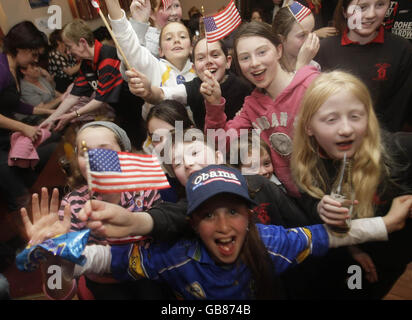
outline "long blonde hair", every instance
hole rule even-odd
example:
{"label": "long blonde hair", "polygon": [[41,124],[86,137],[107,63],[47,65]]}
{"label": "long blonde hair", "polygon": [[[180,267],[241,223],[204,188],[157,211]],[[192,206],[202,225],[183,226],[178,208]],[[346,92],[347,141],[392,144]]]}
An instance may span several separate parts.
{"label": "long blonde hair", "polygon": [[333,71],[322,74],[311,83],[303,98],[294,133],[291,167],[295,182],[305,192],[316,198],[322,198],[330,189],[326,182],[328,178],[323,176],[322,161],[319,155],[319,146],[315,138],[307,134],[307,129],[313,116],[327,99],[343,90],[347,90],[364,105],[368,118],[366,134],[359,148],[353,157],[353,169],[352,179],[355,192],[355,197],[359,202],[354,218],[360,218],[373,216],[373,198],[383,177],[389,175],[383,160],[386,156],[381,141],[380,127],[374,111],[369,91],[362,81],[350,74],[340,71]]}

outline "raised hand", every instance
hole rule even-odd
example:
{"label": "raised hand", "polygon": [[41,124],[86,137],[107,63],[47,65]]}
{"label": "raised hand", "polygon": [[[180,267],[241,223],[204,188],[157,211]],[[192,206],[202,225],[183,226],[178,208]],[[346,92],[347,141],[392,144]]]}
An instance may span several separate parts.
{"label": "raised hand", "polygon": [[320,42],[318,36],[314,33],[310,33],[308,36],[300,49],[297,59],[296,66],[296,70],[298,70],[302,67],[309,64],[311,61],[316,55],[318,51],[320,46]]}
{"label": "raised hand", "polygon": [[123,15],[121,5],[120,7],[119,0],[106,0],[106,7],[107,7],[110,18],[116,20],[121,19]]}
{"label": "raised hand", "polygon": [[143,74],[139,72],[134,68],[125,72],[128,77],[128,83],[130,92],[131,92],[135,95],[140,97],[146,100],[151,97],[151,84],[148,78]]}
{"label": "raised hand", "polygon": [[49,197],[47,188],[41,188],[41,198],[39,203],[39,197],[37,193],[32,195],[32,222],[29,217],[26,208],[21,208],[21,215],[27,236],[30,240],[29,245],[35,245],[40,243],[47,239],[69,232],[70,228],[70,224],[71,216],[69,204],[65,207],[63,219],[60,219],[58,214],[59,204],[59,194],[58,189],[54,188],[49,206]]}
{"label": "raised hand", "polygon": [[124,237],[131,235],[146,235],[153,229],[153,221],[150,215],[144,212],[131,212],[121,206],[106,202],[97,200],[93,200],[87,202],[83,209],[79,211],[78,216],[81,221],[87,222],[87,227],[90,228],[93,233],[100,236],[117,238]]}
{"label": "raised hand", "polygon": [[219,82],[217,81],[209,70],[206,70],[204,73],[205,79],[202,83],[200,88],[200,92],[203,96],[206,101],[211,104],[217,104],[221,103],[221,90]]}
{"label": "raised hand", "polygon": [[137,21],[145,23],[149,21],[150,16],[151,12],[151,5],[150,0],[133,0],[130,7],[130,11],[133,19]]}

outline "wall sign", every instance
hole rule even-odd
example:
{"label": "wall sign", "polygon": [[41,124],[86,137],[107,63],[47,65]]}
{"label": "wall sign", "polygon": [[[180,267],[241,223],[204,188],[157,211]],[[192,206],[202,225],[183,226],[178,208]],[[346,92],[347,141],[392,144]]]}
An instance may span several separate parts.
{"label": "wall sign", "polygon": [[29,0],[30,7],[32,8],[36,8],[40,7],[49,6],[50,0]]}

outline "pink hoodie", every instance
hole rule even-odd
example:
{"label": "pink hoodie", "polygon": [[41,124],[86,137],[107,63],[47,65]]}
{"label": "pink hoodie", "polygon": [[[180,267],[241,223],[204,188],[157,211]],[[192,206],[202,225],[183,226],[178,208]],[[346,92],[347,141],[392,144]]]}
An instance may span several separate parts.
{"label": "pink hoodie", "polygon": [[295,118],[299,109],[304,94],[307,88],[314,79],[319,75],[319,71],[314,66],[305,66],[298,71],[290,83],[274,100],[269,96],[264,94],[259,89],[255,89],[250,96],[246,97],[242,108],[237,116],[230,121],[226,121],[226,116],[224,112],[225,104],[224,98],[222,98],[222,103],[218,105],[210,105],[205,101],[206,109],[205,130],[222,128],[226,131],[234,128],[238,135],[240,129],[251,129],[253,128],[262,130],[260,136],[271,148],[271,157],[274,169],[276,175],[285,186],[289,194],[295,196],[299,196],[298,189],[293,181],[289,164],[292,147],[293,130]]}

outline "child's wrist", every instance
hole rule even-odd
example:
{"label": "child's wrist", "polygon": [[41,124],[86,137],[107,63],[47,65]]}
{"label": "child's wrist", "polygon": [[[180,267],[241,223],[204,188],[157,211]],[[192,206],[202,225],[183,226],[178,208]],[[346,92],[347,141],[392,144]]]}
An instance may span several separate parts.
{"label": "child's wrist", "polygon": [[383,217],[382,218],[383,220],[388,233],[402,229],[402,226],[395,222],[394,221],[392,218],[389,214],[389,213]]}
{"label": "child's wrist", "polygon": [[129,228],[129,235],[136,236],[143,236],[148,234],[152,232],[154,224],[153,218],[152,217],[149,213],[145,212],[139,212],[139,213],[131,215],[130,223]]}
{"label": "child's wrist", "polygon": [[212,97],[208,102],[209,104],[214,105],[220,105],[224,103],[223,97],[221,96],[217,97],[219,98],[215,97]]}
{"label": "child's wrist", "polygon": [[222,98],[221,95],[218,99],[214,99],[213,104],[218,105],[222,103]]}
{"label": "child's wrist", "polygon": [[153,97],[153,90],[150,84],[149,87],[147,91],[147,93],[144,98],[145,100],[149,100],[150,101]]}

